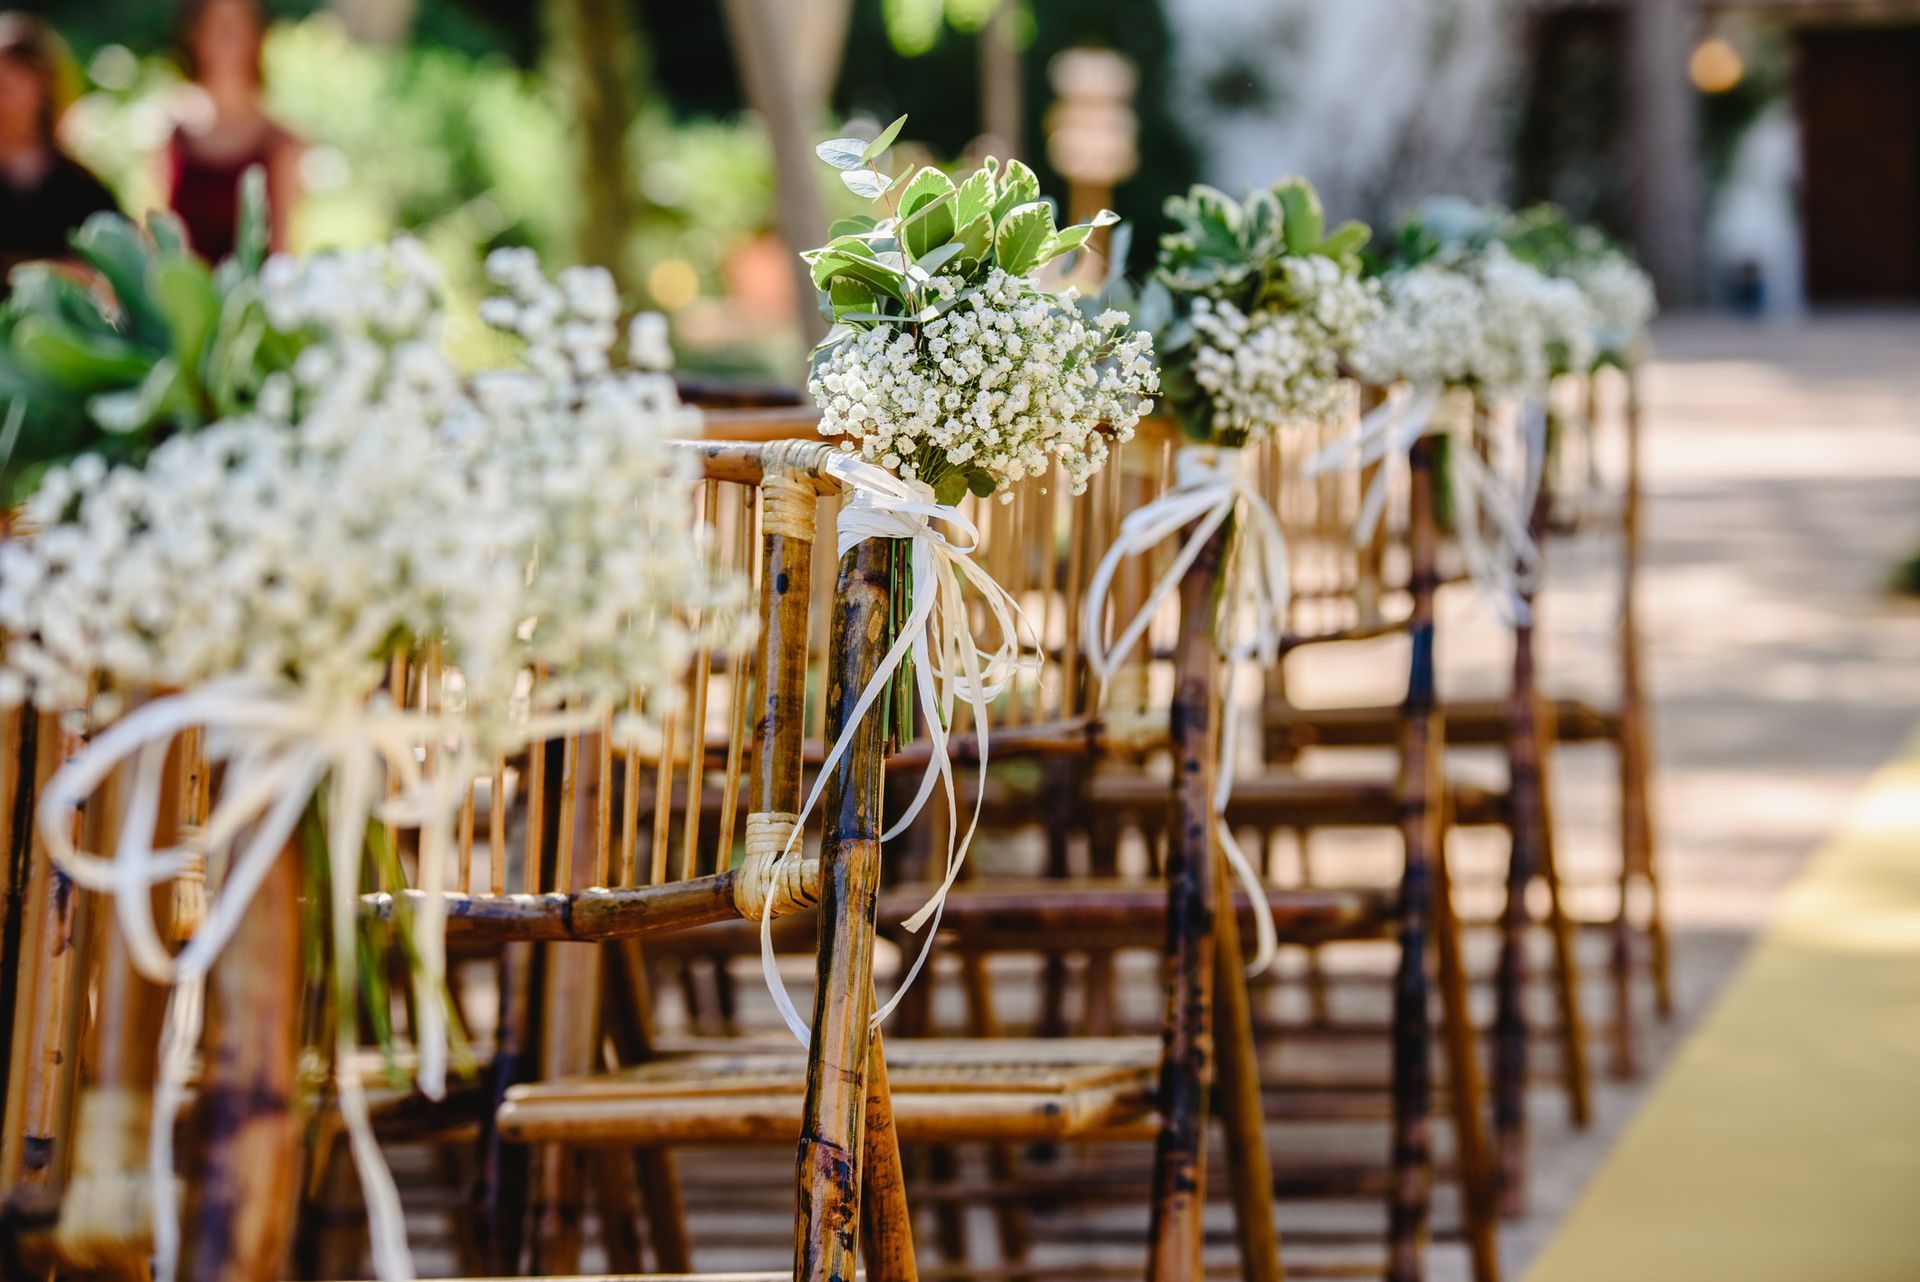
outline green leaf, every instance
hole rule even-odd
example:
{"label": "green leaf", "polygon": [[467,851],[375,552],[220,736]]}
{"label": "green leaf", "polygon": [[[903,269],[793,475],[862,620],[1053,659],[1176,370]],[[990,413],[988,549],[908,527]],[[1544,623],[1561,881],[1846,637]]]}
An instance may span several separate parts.
{"label": "green leaf", "polygon": [[1019,160],[1009,160],[1004,175],[1000,180],[992,211],[997,224],[1018,207],[1037,200],[1040,194],[1038,178],[1031,169]]}
{"label": "green leaf", "polygon": [[1009,211],[998,223],[995,242],[995,255],[998,266],[1006,272],[1017,275],[1026,273],[1044,259],[1045,252],[1055,233],[1052,208],[1043,201],[1031,201]]}
{"label": "green leaf", "polygon": [[991,474],[981,470],[974,470],[967,474],[966,481],[968,489],[976,496],[982,498],[989,497],[997,487],[997,481]]}
{"label": "green leaf", "polygon": [[153,363],[152,354],[113,336],[75,330],[53,315],[28,315],[15,324],[9,340],[14,364],[24,374],[68,393],[83,395],[141,380]]}
{"label": "green leaf", "polygon": [[266,171],[263,165],[253,164],[242,175],[237,216],[235,245],[232,257],[248,276],[258,272],[267,254],[270,238],[270,214]]}
{"label": "green leaf", "polygon": [[1353,220],[1344,222],[1325,238],[1316,251],[1329,258],[1342,259],[1359,252],[1370,239],[1371,229],[1367,224]]}
{"label": "green leaf", "polygon": [[1320,244],[1324,234],[1324,216],[1319,197],[1312,185],[1301,178],[1288,178],[1275,185],[1274,192],[1283,210],[1283,228],[1287,252],[1294,255],[1308,254]]}
{"label": "green leaf", "polygon": [[1058,232],[1049,248],[1048,258],[1056,257],[1062,254],[1074,251],[1084,246],[1095,229],[1091,224],[1079,224],[1062,229]]}
{"label": "green leaf", "polygon": [[124,434],[134,433],[165,419],[189,416],[190,407],[179,365],[169,357],[154,364],[139,387],[102,393],[88,400],[89,414],[98,426],[109,433]]}
{"label": "green leaf", "polygon": [[953,242],[961,246],[958,262],[963,268],[977,265],[985,260],[994,247],[994,224],[990,214],[983,211],[961,226]]}
{"label": "green leaf", "polygon": [[167,350],[171,344],[164,317],[145,293],[146,269],[150,251],[136,227],[124,217],[113,213],[96,213],[86,220],[71,241],[79,255],[108,282],[126,316],[128,331],[136,341],[159,350]]}
{"label": "green leaf", "polygon": [[853,312],[872,312],[876,305],[876,297],[872,287],[850,275],[842,274],[831,279],[828,288],[828,299],[835,320],[846,320],[846,314]]}
{"label": "green leaf", "polygon": [[898,136],[908,117],[903,114],[886,127],[873,141],[867,144],[861,153],[861,160],[866,163],[875,160],[889,148]]}
{"label": "green leaf", "polygon": [[813,270],[816,286],[829,289],[832,281],[841,276],[848,276],[869,286],[876,295],[905,302],[905,273],[876,258],[844,253],[837,253],[815,262]]}
{"label": "green leaf", "polygon": [[817,156],[837,169],[845,171],[863,169],[865,165],[864,149],[866,144],[862,140],[853,138],[836,138],[818,144],[815,149]]}
{"label": "green leaf", "polygon": [[944,265],[962,252],[963,247],[958,242],[946,242],[931,249],[913,264],[914,270],[930,277],[939,271]]}
{"label": "green leaf", "polygon": [[993,169],[981,167],[959,184],[954,211],[957,225],[964,227],[980,215],[991,213],[996,197]]}
{"label": "green leaf", "polygon": [[917,259],[933,248],[947,243],[952,237],[955,227],[954,201],[957,191],[950,178],[937,168],[927,167],[916,173],[906,186],[899,204],[901,221],[897,230],[906,251]]}
{"label": "green leaf", "polygon": [[219,319],[220,301],[207,268],[196,259],[184,257],[157,257],[148,268],[147,288],[155,304],[166,318],[173,337],[173,355],[181,370],[191,377],[197,375],[209,340]]}
{"label": "green leaf", "polygon": [[889,178],[872,170],[861,169],[841,171],[840,177],[846,187],[855,194],[870,199],[878,199],[884,196],[898,180]]}
{"label": "green leaf", "polygon": [[857,237],[874,230],[877,224],[875,219],[868,215],[853,215],[835,221],[829,228],[829,241],[845,237]]}
{"label": "green leaf", "polygon": [[959,472],[952,472],[943,477],[934,488],[936,502],[944,505],[951,506],[961,501],[965,496],[969,487],[967,477]]}

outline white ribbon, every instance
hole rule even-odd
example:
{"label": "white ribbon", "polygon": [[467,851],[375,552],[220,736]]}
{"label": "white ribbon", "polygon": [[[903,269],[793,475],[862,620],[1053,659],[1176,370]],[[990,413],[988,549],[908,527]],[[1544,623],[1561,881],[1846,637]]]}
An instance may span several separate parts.
{"label": "white ribbon", "polygon": [[[1520,412],[1525,459],[1523,480],[1513,489],[1480,457],[1469,432],[1455,439],[1448,456],[1448,481],[1456,534],[1466,570],[1496,616],[1509,627],[1526,621],[1529,613],[1525,596],[1539,570],[1539,551],[1529,531],[1529,518],[1544,466],[1545,415],[1540,403],[1530,397],[1523,399]],[[1428,386],[1410,390],[1397,389],[1387,400],[1363,417],[1357,431],[1331,443],[1306,463],[1305,475],[1313,476],[1350,467],[1358,468],[1406,454],[1421,437],[1449,429],[1435,414],[1441,398],[1441,388]],[[1370,542],[1383,514],[1390,478],[1383,467],[1363,496],[1352,535],[1357,546]],[[1494,528],[1491,540],[1482,526],[1483,512]]]}
{"label": "white ribbon", "polygon": [[[347,1065],[355,1044],[355,938],[362,856],[370,818],[419,828],[420,907],[414,924],[417,1084],[431,1098],[443,1095],[449,1044],[442,1002],[445,973],[443,893],[454,857],[450,829],[467,746],[456,721],[396,707],[383,697],[342,707],[318,704],[278,686],[236,677],[143,704],[109,727],[51,776],[38,807],[39,828],[55,863],[80,887],[110,896],[132,965],[149,980],[169,987],[150,1140],[156,1280],[169,1282],[177,1262],[179,1231],[170,1139],[202,1028],[205,976],[246,915],[256,892],[292,838],[310,799],[326,783],[334,983],[343,1003],[334,1046],[338,1099],[367,1206],[375,1268],[384,1280],[413,1277],[399,1197],[373,1135],[363,1089]],[[194,848],[152,845],[169,746],[182,731],[204,726],[207,759],[227,762],[220,796]],[[177,878],[193,852],[225,870],[204,922],[176,956],[164,944],[152,914],[151,887]],[[79,850],[70,841],[71,812],[124,765],[130,788],[116,848],[110,858]],[[451,749],[450,757],[430,779],[420,768],[425,749]],[[383,770],[398,794],[376,805],[376,785]]]}
{"label": "white ribbon", "polygon": [[[1277,955],[1277,932],[1263,878],[1236,841],[1225,815],[1234,785],[1238,719],[1233,697],[1238,667],[1253,658],[1270,669],[1278,660],[1286,626],[1290,591],[1288,553],[1281,524],[1259,489],[1245,477],[1240,451],[1185,444],[1175,454],[1175,482],[1170,489],[1124,518],[1116,541],[1103,558],[1089,585],[1082,621],[1083,646],[1090,667],[1104,682],[1144,635],[1162,602],[1171,594],[1204,547],[1230,516],[1238,515],[1239,547],[1233,551],[1234,576],[1219,606],[1226,617],[1215,620],[1215,641],[1225,665],[1220,756],[1212,803],[1215,830],[1224,855],[1254,905],[1256,948],[1249,974],[1265,972]],[[1125,557],[1146,554],[1190,525],[1194,530],[1116,641],[1109,644],[1106,615],[1112,580]]]}
{"label": "white ribbon", "polygon": [[[914,933],[931,922],[923,947],[889,1000],[871,1016],[875,1028],[896,1008],[925,964],[947,896],[959,874],[978,822],[987,779],[989,705],[1029,663],[1021,658],[1020,629],[1027,623],[1014,597],[969,558],[981,538],[974,524],[954,506],[939,503],[925,483],[903,480],[877,466],[843,453],[830,457],[825,467],[852,495],[838,516],[838,552],[841,556],[865,539],[901,539],[910,542],[910,610],[897,636],[859,697],[819,770],[786,843],[770,869],[776,885],[781,865],[799,855],[806,821],[862,722],[909,653],[912,657],[914,683],[930,748],[928,765],[913,801],[880,839],[885,843],[907,829],[939,786],[944,791],[950,815],[957,817],[957,796],[948,745],[952,715],[961,699],[971,705],[977,740],[979,781],[973,813],[963,837],[948,823],[945,877],[930,899],[902,925]],[[768,895],[761,911],[761,962],[769,991],[787,1026],[803,1044],[811,1033],[794,1005],[778,972],[771,931],[773,898]],[[999,644],[991,651],[981,649],[974,636],[962,583],[973,584],[998,632]]]}

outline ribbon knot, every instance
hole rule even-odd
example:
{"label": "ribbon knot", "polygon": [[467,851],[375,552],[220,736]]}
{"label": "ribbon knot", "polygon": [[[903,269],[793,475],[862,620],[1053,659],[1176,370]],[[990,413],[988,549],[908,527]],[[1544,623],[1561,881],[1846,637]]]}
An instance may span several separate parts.
{"label": "ribbon knot", "polygon": [[[1520,413],[1524,474],[1518,487],[1512,487],[1481,458],[1469,434],[1451,437],[1447,481],[1454,512],[1455,532],[1466,570],[1497,618],[1508,627],[1526,623],[1531,615],[1524,595],[1539,574],[1540,554],[1529,528],[1530,513],[1544,472],[1546,419],[1542,403],[1530,396],[1522,399]],[[1307,462],[1304,474],[1312,476],[1349,467],[1356,469],[1406,454],[1425,435],[1451,431],[1436,415],[1443,389],[1435,385],[1397,391],[1363,417],[1356,432],[1334,441]],[[1383,467],[1365,492],[1352,535],[1357,546],[1370,542],[1383,516],[1390,476]],[[1493,527],[1491,539],[1481,523],[1483,513]]]}
{"label": "ribbon knot", "polygon": [[[953,713],[962,700],[972,709],[978,748],[978,786],[972,815],[963,835],[949,823],[944,878],[925,904],[902,924],[910,932],[931,925],[920,952],[888,1001],[871,1018],[875,1028],[895,1009],[927,962],[945,900],[959,874],[979,821],[989,754],[989,706],[1032,662],[1024,657],[1021,635],[1033,631],[1012,595],[970,559],[980,540],[978,528],[955,506],[940,503],[926,483],[901,478],[849,454],[835,454],[824,466],[852,495],[839,516],[837,543],[841,557],[865,539],[899,539],[909,542],[911,608],[894,641],[854,705],[839,736],[830,749],[772,867],[776,877],[798,856],[807,820],[860,725],[909,654],[912,658],[915,690],[930,747],[929,761],[913,800],[881,838],[884,843],[905,832],[939,787],[945,794],[950,814],[958,814],[957,792],[948,746]],[[771,997],[790,1030],[804,1044],[811,1037],[779,974],[771,940],[772,898],[760,910],[762,966]],[[963,585],[972,584],[996,630],[998,642],[990,651],[977,644]]]}
{"label": "ribbon knot", "polygon": [[[1215,644],[1225,664],[1220,752],[1212,806],[1216,837],[1228,862],[1254,906],[1256,948],[1248,973],[1265,972],[1277,955],[1277,931],[1261,875],[1239,845],[1225,817],[1234,782],[1238,726],[1234,695],[1238,667],[1251,658],[1268,667],[1278,661],[1285,633],[1290,596],[1289,563],[1283,527],[1261,490],[1248,477],[1248,457],[1241,450],[1190,444],[1175,451],[1173,487],[1127,516],[1090,582],[1082,619],[1083,647],[1090,666],[1104,683],[1145,633],[1158,610],[1210,540],[1232,516],[1241,539],[1233,554],[1231,575],[1213,623]],[[1129,556],[1143,555],[1191,525],[1192,532],[1117,641],[1108,641],[1108,599],[1119,565]]]}

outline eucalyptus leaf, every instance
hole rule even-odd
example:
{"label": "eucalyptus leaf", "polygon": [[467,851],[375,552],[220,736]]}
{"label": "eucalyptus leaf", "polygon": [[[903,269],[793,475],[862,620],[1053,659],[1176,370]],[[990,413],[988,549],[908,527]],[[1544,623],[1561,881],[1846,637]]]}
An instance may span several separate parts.
{"label": "eucalyptus leaf", "polygon": [[974,470],[967,473],[966,480],[967,487],[976,497],[985,498],[991,496],[997,487],[997,479],[984,470]]}
{"label": "eucalyptus leaf", "polygon": [[866,163],[875,160],[889,148],[898,136],[908,117],[904,113],[889,125],[871,142],[866,145],[861,154],[861,160]]}
{"label": "eucalyptus leaf", "polygon": [[952,472],[943,477],[934,487],[936,502],[948,506],[956,504],[964,498],[968,490],[968,477],[958,472]]}
{"label": "eucalyptus leaf", "polygon": [[864,154],[866,144],[862,140],[853,138],[836,138],[818,144],[815,149],[817,156],[837,169],[847,171],[864,169],[866,161]]}
{"label": "eucalyptus leaf", "polygon": [[844,185],[855,194],[870,199],[880,199],[892,188],[893,180],[871,170],[863,169],[842,170],[840,177]]}

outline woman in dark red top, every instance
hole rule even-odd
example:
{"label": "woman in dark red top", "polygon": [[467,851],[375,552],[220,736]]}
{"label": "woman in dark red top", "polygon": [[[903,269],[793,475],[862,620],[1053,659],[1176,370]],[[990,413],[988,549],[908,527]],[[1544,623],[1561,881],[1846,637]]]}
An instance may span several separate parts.
{"label": "woman in dark red top", "polygon": [[241,178],[255,164],[265,168],[271,217],[270,239],[273,250],[286,248],[286,232],[298,193],[299,142],[266,114],[262,99],[263,80],[261,56],[266,17],[255,0],[188,0],[182,11],[180,47],[185,66],[198,92],[167,151],[169,205],[184,221],[193,248],[211,263],[231,254],[234,244]]}
{"label": "woman in dark red top", "polygon": [[38,22],[21,13],[0,13],[0,299],[6,296],[5,276],[16,263],[70,258],[69,236],[93,213],[118,207],[102,183],[58,147],[54,128],[63,105],[60,45]]}

